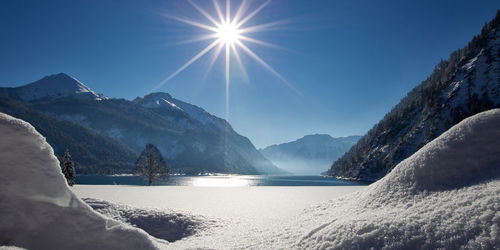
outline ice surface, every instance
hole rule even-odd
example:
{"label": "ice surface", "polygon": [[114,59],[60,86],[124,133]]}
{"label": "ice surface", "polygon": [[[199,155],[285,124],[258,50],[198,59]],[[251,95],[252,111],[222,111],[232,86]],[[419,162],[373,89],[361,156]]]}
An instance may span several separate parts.
{"label": "ice surface", "polygon": [[53,150],[43,137],[28,123],[4,114],[0,114],[0,245],[17,246],[29,249],[124,249],[128,248],[141,249],[155,249],[155,244],[145,232],[104,217],[94,211],[71,192],[60,169],[58,160],[54,155]]}

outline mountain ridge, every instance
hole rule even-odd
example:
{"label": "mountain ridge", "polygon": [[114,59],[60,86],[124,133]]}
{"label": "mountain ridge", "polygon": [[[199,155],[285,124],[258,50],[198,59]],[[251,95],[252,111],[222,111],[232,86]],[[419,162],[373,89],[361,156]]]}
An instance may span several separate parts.
{"label": "mountain ridge", "polygon": [[[170,94],[158,92],[149,94],[131,101],[123,99],[108,98],[97,94],[76,79],[63,73],[55,75],[51,75],[24,86],[13,88],[0,88],[0,93],[6,94],[11,98],[15,99],[27,109],[42,113],[47,116],[75,123],[126,145],[136,153],[140,152],[147,143],[153,143],[159,148],[167,162],[174,172],[193,174],[208,172],[246,174],[282,174],[287,173],[278,168],[257,151],[249,139],[238,134],[226,121],[211,114],[199,107],[174,98]],[[39,95],[30,95],[34,86],[39,89],[43,88],[43,84],[47,84],[49,90],[43,92]],[[60,90],[52,86],[64,86],[68,88]],[[50,81],[56,79],[56,84]],[[22,92],[27,90],[28,94]]]}

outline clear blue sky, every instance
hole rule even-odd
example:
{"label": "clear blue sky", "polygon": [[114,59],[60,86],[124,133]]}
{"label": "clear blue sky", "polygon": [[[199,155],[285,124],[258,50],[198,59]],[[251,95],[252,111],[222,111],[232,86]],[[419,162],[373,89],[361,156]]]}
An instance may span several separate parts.
{"label": "clear blue sky", "polygon": [[[500,1],[333,1],[275,0],[251,20],[249,26],[284,19],[290,21],[277,29],[251,35],[255,38],[278,45],[285,49],[278,49],[247,43],[250,48],[291,83],[299,92],[293,91],[272,74],[247,55],[242,58],[250,79],[246,82],[235,64],[231,65],[229,121],[237,132],[250,138],[257,147],[293,140],[312,133],[326,133],[334,136],[363,135],[411,89],[427,77],[441,58],[446,59],[453,50],[463,47],[500,8]],[[114,0],[56,1],[2,0],[0,6],[0,86],[18,86],[37,80],[46,75],[62,72],[72,75],[97,92],[113,97],[130,99],[147,94],[163,79],[167,77],[209,43],[207,43],[179,44],[185,40],[190,39],[204,31],[168,18],[162,14],[173,15],[207,23],[206,19],[185,1],[176,0],[146,1]],[[220,117],[225,117],[224,61],[220,59],[205,78],[211,55],[206,55],[159,89],[179,99],[195,104]],[[214,15],[211,1],[194,1]],[[250,10],[264,1],[250,1]],[[230,3],[235,7],[241,2],[235,0]]]}

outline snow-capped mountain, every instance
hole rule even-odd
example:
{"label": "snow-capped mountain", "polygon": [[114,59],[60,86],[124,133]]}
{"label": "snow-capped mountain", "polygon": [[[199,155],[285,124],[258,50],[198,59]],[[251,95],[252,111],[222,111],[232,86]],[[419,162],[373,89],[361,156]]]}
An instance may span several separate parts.
{"label": "snow-capped mountain", "polygon": [[342,157],[334,163],[328,173],[333,176],[350,179],[373,180],[379,179],[388,173],[400,162],[451,127],[466,118],[483,111],[500,107],[500,11],[498,11],[496,17],[482,29],[481,34],[474,37],[470,43],[465,47],[452,53],[447,61],[441,61],[437,66],[431,76],[416,87],[398,104],[354,146]]}
{"label": "snow-capped mountain", "polygon": [[214,126],[220,129],[224,129],[225,127],[230,125],[226,121],[213,115],[212,115],[203,109],[195,105],[184,102],[180,100],[174,98],[168,93],[157,92],[155,93],[151,93],[147,95],[142,98],[137,98],[133,101],[138,103],[142,106],[147,108],[158,109],[167,109],[175,111],[185,112],[186,113],[193,118],[204,125]]}
{"label": "snow-capped mountain", "polygon": [[307,135],[295,141],[284,143],[277,145],[272,145],[259,150],[263,155],[279,167],[292,173],[300,175],[320,174],[328,170],[332,163],[340,157],[352,147],[358,140],[361,136],[351,136],[334,138],[326,134],[315,134],[313,135]]}
{"label": "snow-capped mountain", "polygon": [[[80,82],[73,78],[64,74],[59,74],[46,77],[34,83],[17,88],[3,89],[2,93],[7,93],[9,97],[4,95],[0,104],[0,110],[15,116],[24,114],[19,106],[30,111],[42,113],[44,117],[69,121],[84,128],[95,132],[106,138],[114,140],[119,144],[124,144],[136,153],[140,153],[147,143],[152,143],[158,147],[172,171],[192,174],[212,172],[223,173],[250,174],[281,174],[286,173],[275,166],[259,152],[247,138],[236,133],[226,121],[207,112],[201,108],[174,98],[166,93],[152,93],[133,101],[105,98],[96,94]],[[22,118],[30,121],[43,134],[48,137],[49,143],[56,140],[57,133],[50,134],[42,131],[52,131],[39,123],[31,116]],[[80,152],[71,152],[73,158],[78,159]],[[65,146],[57,145],[52,145],[57,149]],[[96,157],[94,166],[99,165]],[[38,95],[33,94],[34,89],[38,91]],[[85,138],[81,138],[84,144]],[[18,107],[13,109],[9,107]]]}
{"label": "snow-capped mountain", "polygon": [[0,88],[0,92],[10,97],[26,101],[32,101],[42,99],[51,99],[69,97],[97,100],[108,99],[105,96],[97,94],[78,80],[75,78],[63,73],[50,75],[32,83],[20,87],[10,88]]}

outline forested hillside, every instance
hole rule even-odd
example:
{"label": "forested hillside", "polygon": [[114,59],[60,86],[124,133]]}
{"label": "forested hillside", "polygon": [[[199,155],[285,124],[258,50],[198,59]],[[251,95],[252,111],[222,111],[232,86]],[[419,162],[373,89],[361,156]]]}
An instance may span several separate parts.
{"label": "forested hillside", "polygon": [[500,106],[500,11],[498,11],[496,17],[489,23],[484,26],[480,34],[476,36],[463,48],[452,53],[448,60],[441,61],[430,76],[406,95],[399,103],[354,146],[342,157],[333,164],[327,174],[341,178],[364,180],[377,180],[389,172],[400,162],[451,127],[465,118],[486,110]]}

